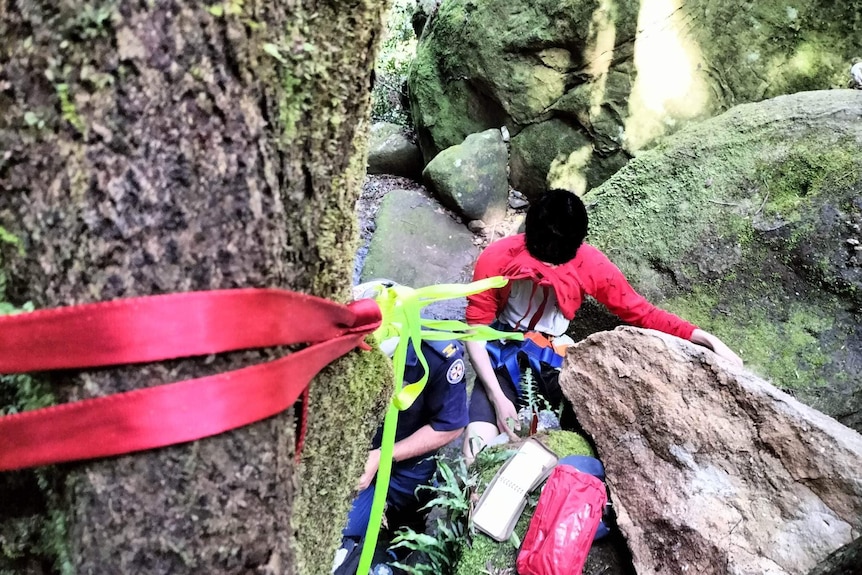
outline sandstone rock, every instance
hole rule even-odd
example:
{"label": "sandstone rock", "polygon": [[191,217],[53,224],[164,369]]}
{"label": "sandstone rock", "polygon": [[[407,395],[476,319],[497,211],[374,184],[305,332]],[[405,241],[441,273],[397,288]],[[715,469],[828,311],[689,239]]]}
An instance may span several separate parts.
{"label": "sandstone rock", "polygon": [[508,191],[508,182],[506,171],[508,153],[499,130],[494,129],[468,136],[463,142],[442,152],[429,163],[423,172],[423,179],[444,205],[469,219],[481,219],[487,224],[492,225],[502,220],[505,214]]}
{"label": "sandstone rock", "polygon": [[862,92],[845,89],[802,93],[739,106],[722,115],[676,133],[657,148],[639,155],[605,184],[584,196],[590,215],[589,242],[604,250],[638,291],[654,302],[717,334],[745,360],[751,370],[850,427],[862,431],[862,253],[856,251],[852,240],[862,240]]}
{"label": "sandstone rock", "polygon": [[423,164],[422,157],[417,144],[409,137],[405,128],[396,124],[379,122],[372,125],[369,137],[369,146],[367,168],[368,174],[385,174],[408,177],[415,180],[420,178]]}
{"label": "sandstone rock", "polygon": [[862,436],[803,404],[744,369],[735,368],[706,349],[660,332],[623,327],[593,335],[570,349],[560,382],[586,432],[592,435],[605,468],[619,527],[628,541],[637,573],[664,573],[805,575],[829,554],[862,534]]}

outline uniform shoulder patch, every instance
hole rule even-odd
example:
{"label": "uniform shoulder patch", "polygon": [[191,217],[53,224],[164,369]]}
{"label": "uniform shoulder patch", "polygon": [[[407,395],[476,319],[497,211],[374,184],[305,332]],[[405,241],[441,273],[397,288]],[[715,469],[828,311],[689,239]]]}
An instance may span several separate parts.
{"label": "uniform shoulder patch", "polygon": [[450,343],[441,350],[443,354],[447,359],[454,355],[458,350],[454,343]]}
{"label": "uniform shoulder patch", "polygon": [[465,365],[463,359],[458,358],[449,367],[446,374],[447,380],[450,384],[456,384],[463,381],[465,372]]}

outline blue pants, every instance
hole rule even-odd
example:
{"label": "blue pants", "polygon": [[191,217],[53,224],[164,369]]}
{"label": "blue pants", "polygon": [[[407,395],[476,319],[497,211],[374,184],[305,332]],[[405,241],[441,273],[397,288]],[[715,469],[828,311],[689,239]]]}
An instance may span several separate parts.
{"label": "blue pants", "polygon": [[[428,484],[433,475],[436,468],[435,461],[426,459],[417,463],[413,463],[406,465],[393,464],[386,501],[389,509],[399,510],[417,506],[418,500],[415,494],[416,488],[420,485]],[[375,481],[358,494],[354,500],[352,508],[348,516],[347,525],[341,534],[345,537],[363,538],[367,530],[375,491]]]}

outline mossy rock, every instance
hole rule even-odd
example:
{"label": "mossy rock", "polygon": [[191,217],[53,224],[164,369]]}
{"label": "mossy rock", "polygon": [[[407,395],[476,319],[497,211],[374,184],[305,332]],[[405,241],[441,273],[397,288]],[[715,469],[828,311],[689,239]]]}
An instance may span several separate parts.
{"label": "mossy rock", "polygon": [[444,150],[430,162],[423,172],[423,179],[444,205],[471,220],[482,220],[487,224],[498,224],[505,216],[509,189],[506,170],[508,153],[499,130],[488,130],[482,133],[469,135],[462,144]]}
{"label": "mossy rock", "polygon": [[553,119],[526,128],[512,139],[510,161],[512,186],[533,200],[550,188],[566,189],[580,195],[603,182],[625,164],[629,158],[628,154],[619,150],[609,154],[596,153],[594,142],[576,126],[562,120]]}
{"label": "mossy rock", "polygon": [[[579,156],[580,162],[585,163],[592,154],[592,145],[588,137],[575,126],[563,120],[554,119],[527,128],[512,138],[510,162],[512,187],[530,198],[536,198],[548,189],[547,177],[552,164],[556,162],[566,162],[571,155]],[[583,194],[586,190],[586,181],[583,177],[579,190],[571,190]],[[574,182],[570,187],[578,187]]]}
{"label": "mossy rock", "polygon": [[832,90],[797,94],[739,106],[718,117],[684,129],[654,149],[640,155],[599,188],[585,196],[590,216],[589,241],[603,250],[623,270],[635,288],[653,302],[716,334],[738,352],[750,369],[849,426],[862,431],[862,261],[862,127],[862,91]]}
{"label": "mossy rock", "polygon": [[[581,177],[590,172],[589,184],[636,153],[689,123],[711,117],[735,105],[800,91],[844,87],[851,60],[862,55],[862,4],[802,0],[791,5],[773,0],[689,0],[680,7],[628,0],[609,3],[588,0],[446,0],[425,27],[409,77],[411,106],[419,141],[426,163],[442,150],[460,143],[468,134],[506,125],[513,136],[528,127],[541,131],[550,120],[565,120],[593,145],[593,154],[579,168]],[[549,163],[543,154],[528,153],[537,162],[525,171],[546,171],[536,179],[543,182]],[[567,156],[574,148],[560,151]]]}
{"label": "mossy rock", "polygon": [[461,283],[469,280],[473,263],[479,252],[473,243],[473,236],[466,228],[453,220],[434,199],[417,190],[397,189],[389,192],[383,200],[376,218],[376,225],[362,273],[362,281],[378,278],[387,278],[412,287],[420,287],[441,283]]}
{"label": "mossy rock", "polygon": [[418,180],[423,167],[421,154],[417,145],[412,141],[405,128],[396,124],[384,122],[379,122],[372,125],[369,137],[367,173],[372,174],[386,174],[402,176]]}

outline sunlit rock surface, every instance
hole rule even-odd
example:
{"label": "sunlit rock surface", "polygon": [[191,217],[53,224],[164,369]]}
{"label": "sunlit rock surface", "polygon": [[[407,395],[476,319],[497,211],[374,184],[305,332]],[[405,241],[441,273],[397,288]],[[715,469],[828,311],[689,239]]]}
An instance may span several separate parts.
{"label": "sunlit rock surface", "polygon": [[805,90],[845,87],[851,59],[862,54],[862,39],[856,27],[862,15],[862,3],[827,3],[805,0],[791,4],[776,1],[710,0],[447,0],[427,22],[410,75],[411,108],[426,163],[442,150],[460,143],[468,134],[506,125],[515,147],[525,127],[540,131],[551,120],[564,124],[571,147],[523,153],[521,164],[511,170],[517,189],[531,196],[542,192],[549,185],[567,186],[576,192],[596,186],[631,155],[690,122],[712,116],[737,104]]}

